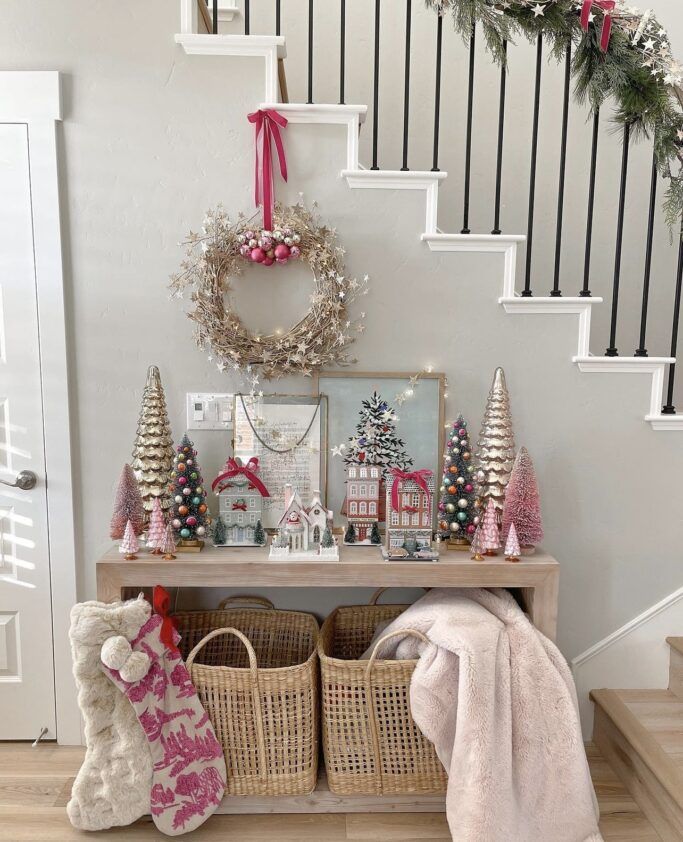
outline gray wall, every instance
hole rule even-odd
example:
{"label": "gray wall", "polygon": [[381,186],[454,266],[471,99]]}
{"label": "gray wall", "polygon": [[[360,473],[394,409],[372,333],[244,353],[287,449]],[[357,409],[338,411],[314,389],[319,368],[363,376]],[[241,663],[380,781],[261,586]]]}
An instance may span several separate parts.
{"label": "gray wall", "polygon": [[[167,280],[182,258],[177,243],[219,200],[234,211],[251,207],[252,134],[244,116],[262,97],[262,65],[258,60],[188,57],[172,41],[180,21],[178,4],[169,0],[62,2],[5,0],[0,11],[0,63],[3,69],[57,69],[64,74],[65,120],[59,131],[72,403],[80,597],[94,596],[96,558],[109,544],[107,528],[115,479],[130,452],[147,364],[160,364],[175,433],[184,431],[184,396],[187,391],[233,390],[240,382],[218,373],[195,347],[180,302],[168,300]],[[508,375],[518,443],[527,445],[535,460],[541,486],[548,549],[562,562],[560,640],[566,655],[572,657],[681,584],[680,474],[683,469],[681,434],[656,434],[642,420],[648,404],[648,378],[581,375],[570,362],[578,337],[576,319],[565,317],[507,317],[497,305],[503,263],[495,256],[430,254],[417,239],[425,218],[423,194],[349,190],[336,174],[344,162],[345,136],[338,127],[291,126],[287,131],[290,184],[279,195],[292,201],[300,190],[340,232],[351,272],[371,274],[372,286],[367,303],[368,329],[357,342],[358,369],[415,371],[429,363],[450,378],[448,417],[462,410],[477,430],[494,367],[503,364]],[[295,311],[311,281],[304,270],[293,267],[273,282],[265,305],[260,281],[240,283],[239,300],[246,316],[265,329],[286,306]],[[275,594],[281,604],[296,604],[322,613],[336,603],[365,598],[366,593],[301,592]],[[227,436],[206,432],[195,436],[204,473],[209,477],[226,458]],[[512,153],[526,160],[528,129],[521,112],[508,125]],[[660,0],[651,0],[683,49],[683,14]],[[523,230],[524,206],[511,187],[506,206],[507,230]],[[643,182],[634,184],[628,212],[642,214],[647,166]],[[278,391],[309,391],[310,380],[278,382]],[[613,222],[606,220],[597,241],[612,250]],[[183,605],[214,597],[184,592]],[[478,228],[490,229],[481,204],[476,211]],[[293,89],[296,83],[297,51],[290,46]],[[552,247],[542,243],[539,260],[552,261]],[[330,72],[320,55],[316,72],[325,80]],[[548,169],[541,184],[556,184],[556,171]],[[366,61],[367,34],[357,57]],[[445,218],[441,223],[451,231],[461,226]],[[606,155],[613,177],[616,156]],[[511,157],[511,178],[521,178]],[[453,192],[453,220],[459,199]]]}

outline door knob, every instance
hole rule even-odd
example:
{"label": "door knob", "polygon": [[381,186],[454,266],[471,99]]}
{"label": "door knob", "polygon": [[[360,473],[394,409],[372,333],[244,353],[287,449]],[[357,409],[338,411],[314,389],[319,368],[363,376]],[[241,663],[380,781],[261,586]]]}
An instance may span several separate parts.
{"label": "door knob", "polygon": [[26,491],[30,490],[36,486],[38,479],[37,475],[32,471],[28,470],[24,470],[18,473],[14,482],[10,482],[0,479],[0,484]]}

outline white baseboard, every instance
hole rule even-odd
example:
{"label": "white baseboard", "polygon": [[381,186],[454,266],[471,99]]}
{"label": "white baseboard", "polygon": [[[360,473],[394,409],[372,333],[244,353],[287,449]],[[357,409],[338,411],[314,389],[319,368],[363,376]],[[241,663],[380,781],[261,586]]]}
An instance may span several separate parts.
{"label": "white baseboard", "polygon": [[660,689],[668,687],[669,649],[665,637],[683,634],[683,586],[574,659],[571,664],[577,688],[584,739],[591,739],[593,723],[593,706],[589,699],[590,690],[603,688],[620,689]]}

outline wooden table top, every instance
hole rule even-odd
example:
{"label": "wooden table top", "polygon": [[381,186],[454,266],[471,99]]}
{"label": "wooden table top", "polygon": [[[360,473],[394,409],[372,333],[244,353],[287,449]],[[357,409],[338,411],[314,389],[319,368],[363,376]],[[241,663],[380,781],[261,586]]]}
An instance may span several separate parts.
{"label": "wooden table top", "polygon": [[267,585],[300,586],[367,586],[400,585],[449,586],[518,587],[533,586],[550,574],[558,574],[559,566],[557,560],[541,550],[514,563],[505,560],[504,556],[487,557],[484,561],[473,561],[468,553],[444,550],[439,561],[388,561],[383,559],[379,546],[340,547],[339,561],[316,559],[309,561],[269,560],[267,548],[251,547],[216,548],[207,544],[200,553],[179,553],[174,561],[140,551],[137,560],[126,560],[114,546],[97,562],[98,576],[135,585],[154,583],[187,586]]}

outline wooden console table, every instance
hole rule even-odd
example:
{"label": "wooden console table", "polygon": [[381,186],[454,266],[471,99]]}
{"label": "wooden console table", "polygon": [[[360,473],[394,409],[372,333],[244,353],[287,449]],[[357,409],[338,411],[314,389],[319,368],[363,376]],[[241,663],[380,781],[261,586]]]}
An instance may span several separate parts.
{"label": "wooden console table", "polygon": [[[540,551],[513,564],[500,556],[476,563],[465,553],[444,551],[439,562],[391,562],[383,560],[379,549],[374,547],[340,548],[340,560],[303,562],[269,561],[267,550],[260,548],[215,549],[207,546],[200,554],[178,554],[177,559],[169,561],[141,552],[137,561],[125,561],[114,547],[97,564],[97,598],[104,602],[119,599],[123,587],[143,588],[158,584],[168,587],[374,587],[502,587],[517,590],[533,624],[552,640],[556,637],[559,565],[554,558]],[[431,812],[444,812],[446,798],[442,795],[367,795],[339,796],[330,792],[322,771],[316,791],[306,796],[261,797],[225,797],[218,812],[248,814],[269,813]]]}
{"label": "wooden console table", "polygon": [[554,641],[556,634],[559,564],[554,558],[540,551],[515,563],[507,562],[501,555],[475,563],[467,553],[444,551],[439,562],[392,562],[383,560],[379,549],[374,547],[340,547],[340,561],[269,561],[267,549],[250,547],[219,549],[207,546],[200,554],[178,554],[177,559],[168,561],[141,551],[137,561],[125,561],[115,547],[106,553],[97,564],[97,599],[106,602],[121,598],[121,588],[160,585],[167,587],[487,587],[519,588],[525,608],[536,627]]}

